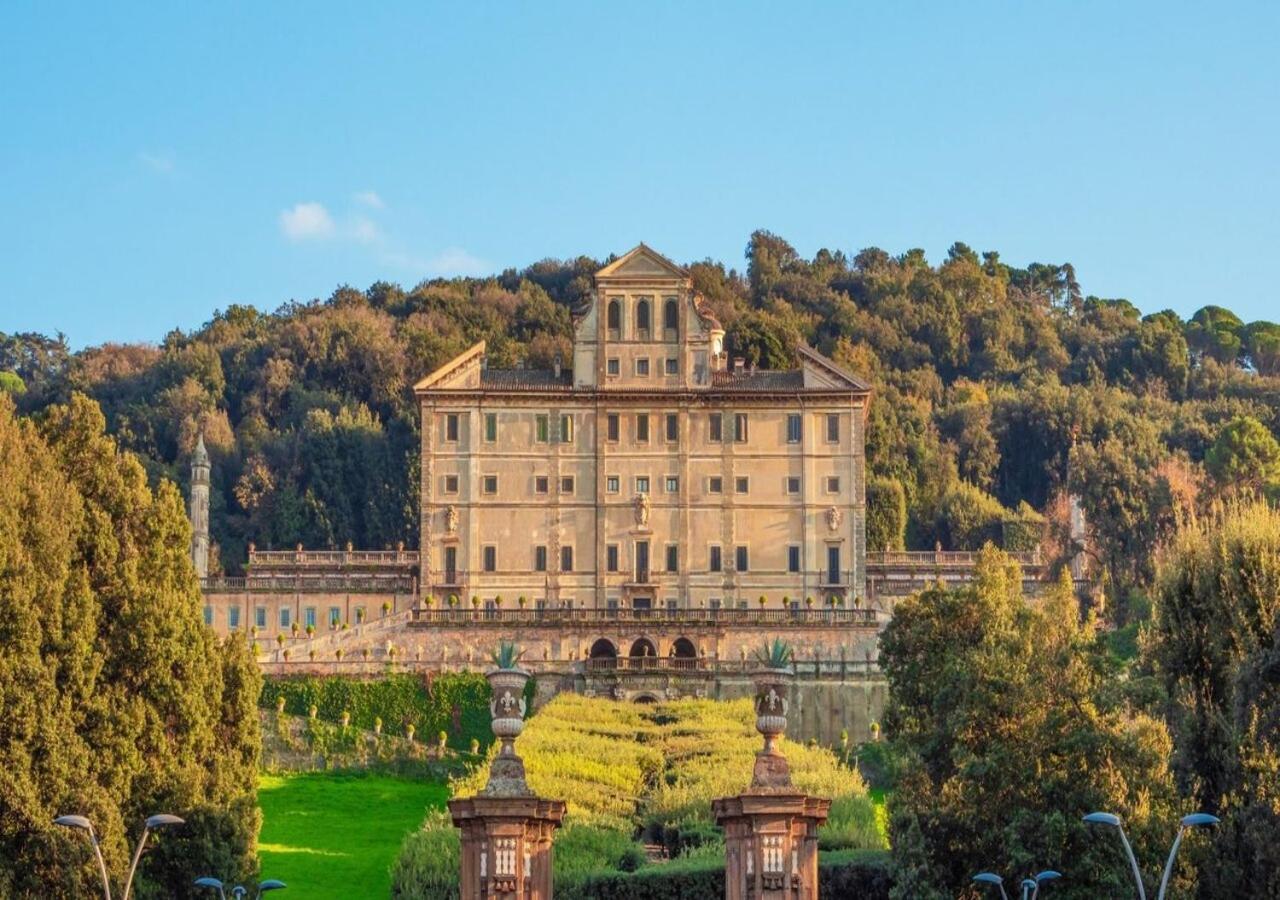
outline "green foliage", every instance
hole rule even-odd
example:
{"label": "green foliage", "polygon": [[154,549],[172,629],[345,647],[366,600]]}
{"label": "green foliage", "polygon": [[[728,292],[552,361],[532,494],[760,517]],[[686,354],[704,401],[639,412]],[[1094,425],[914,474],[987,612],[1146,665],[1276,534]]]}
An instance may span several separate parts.
{"label": "green foliage", "polygon": [[340,721],[343,711],[350,711],[352,725],[357,729],[373,730],[376,720],[382,719],[384,733],[400,735],[406,733],[406,726],[413,723],[418,734],[447,732],[449,746],[464,751],[474,738],[485,748],[493,741],[488,704],[491,692],[487,680],[480,673],[447,673],[426,680],[410,674],[388,674],[374,681],[358,681],[337,677],[272,678],[264,681],[258,705],[265,709],[275,709],[279,697],[285,697],[285,710],[294,715],[305,716],[314,704],[321,718],[333,722]]}
{"label": "green foliage", "polygon": [[1016,511],[1008,514],[1002,523],[1002,547],[1008,552],[1027,552],[1035,550],[1041,543],[1046,523],[1045,517],[1036,512],[1031,506],[1023,500]]}
{"label": "green foliage", "polygon": [[514,669],[524,655],[524,651],[511,641],[502,641],[491,654],[490,659],[498,669]]}
{"label": "green foliage", "polygon": [[942,497],[939,532],[947,537],[942,541],[947,548],[966,550],[977,550],[987,543],[998,544],[1002,537],[1002,529],[1010,514],[996,499],[975,486],[963,481],[955,481]]}
{"label": "green foliage", "polygon": [[1245,349],[1253,365],[1259,373],[1269,376],[1280,375],[1280,324],[1264,321],[1252,322],[1247,326],[1245,340]]}
{"label": "green foliage", "polygon": [[1204,307],[1196,312],[1186,327],[1187,342],[1191,349],[1210,357],[1220,363],[1234,363],[1240,355],[1243,345],[1244,326],[1240,319],[1228,310],[1213,305]]}
{"label": "green foliage", "polygon": [[791,646],[780,638],[775,637],[772,642],[768,642],[755,650],[754,654],[757,661],[768,668],[785,669],[789,667],[794,657],[794,652]]}
{"label": "green foliage", "polygon": [[188,554],[190,535],[180,494],[170,481],[149,489],[140,463],[106,435],[98,406],[81,395],[47,409],[38,424],[15,418],[12,400],[0,394],[0,710],[0,895],[87,895],[100,890],[81,835],[68,834],[51,824],[58,813],[82,813],[94,822],[117,889],[128,864],[128,850],[144,817],[161,810],[185,817],[187,825],[160,836],[139,871],[138,897],[186,897],[192,894],[189,871],[195,868],[235,877],[253,876],[257,819],[254,785],[259,743],[256,708],[260,677],[242,640],[219,641],[203,624],[199,591]]}
{"label": "green foliage", "polygon": [[26,384],[17,373],[9,371],[0,371],[0,393],[6,393],[12,395],[20,395],[26,393]]}
{"label": "green foliage", "polygon": [[1280,443],[1266,426],[1250,416],[1237,416],[1223,427],[1205,457],[1206,469],[1224,487],[1259,490],[1280,484]]}
{"label": "green foliage", "polygon": [[1233,503],[1200,521],[1184,524],[1163,556],[1150,653],[1168,694],[1177,749],[1176,764],[1180,782],[1199,808],[1223,818],[1200,868],[1201,896],[1276,896],[1280,888],[1280,730],[1280,520],[1280,512],[1261,502]]}
{"label": "green foliage", "polygon": [[907,516],[906,495],[900,483],[895,478],[868,478],[866,489],[866,529],[868,550],[905,550]]}
{"label": "green foliage", "polygon": [[932,589],[899,604],[881,640],[881,661],[891,686],[886,721],[898,761],[898,775],[890,806],[890,832],[894,853],[894,897],[931,898],[956,897],[978,870],[1028,874],[1046,866],[1070,871],[1071,878],[1054,887],[1054,896],[1092,898],[1132,890],[1114,845],[1079,822],[1084,813],[1101,808],[1121,815],[1140,858],[1156,858],[1167,848],[1168,826],[1179,814],[1167,761],[1172,748],[1164,725],[1128,707],[1123,692],[1113,688],[1111,662],[1090,621],[1082,621],[1068,580],[1031,605],[1023,602],[1019,569],[1000,552],[988,548],[981,556],[974,584],[954,590]]}

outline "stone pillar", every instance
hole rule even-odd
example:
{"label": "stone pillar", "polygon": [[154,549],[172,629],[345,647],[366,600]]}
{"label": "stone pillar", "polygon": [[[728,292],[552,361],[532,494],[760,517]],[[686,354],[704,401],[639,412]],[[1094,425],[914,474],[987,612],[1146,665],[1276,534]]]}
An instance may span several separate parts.
{"label": "stone pillar", "polygon": [[777,744],[785,730],[792,670],[788,668],[766,668],[754,673],[757,729],[764,737],[764,749],[757,754],[751,786],[740,795],[713,800],[713,815],[725,831],[726,851],[725,900],[815,900],[818,896],[818,827],[826,820],[831,800],[806,796],[792,786],[788,765]]}
{"label": "stone pillar", "polygon": [[552,839],[564,816],[565,803],[536,797],[527,785],[523,763],[514,750],[514,740],[522,730],[526,705],[522,695],[530,673],[519,668],[496,669],[487,674],[492,688],[491,713],[493,730],[502,745],[491,766],[488,783],[476,797],[454,799],[447,803],[454,823],[461,831],[460,900],[549,900],[552,896]]}
{"label": "stone pillar", "polygon": [[189,513],[192,527],[191,556],[198,578],[205,578],[208,574],[209,540],[209,525],[210,459],[204,444],[201,431],[192,459],[190,504]]}

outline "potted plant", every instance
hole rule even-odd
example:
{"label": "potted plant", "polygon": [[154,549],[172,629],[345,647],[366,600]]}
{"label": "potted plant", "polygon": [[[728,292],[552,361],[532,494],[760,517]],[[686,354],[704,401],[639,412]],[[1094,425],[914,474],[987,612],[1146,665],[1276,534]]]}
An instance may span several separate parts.
{"label": "potted plant", "polygon": [[394,660],[397,654],[396,646],[390,646],[387,648],[387,652],[389,659]]}
{"label": "potted plant", "polygon": [[500,594],[495,596],[494,603],[496,608],[500,609],[503,603],[503,599]]}
{"label": "potted plant", "polygon": [[459,602],[459,596],[455,593],[449,595],[448,599],[448,603],[451,608],[456,608]]}
{"label": "potted plant", "polygon": [[809,595],[805,597],[805,607],[811,610],[814,604],[813,597]]}
{"label": "potted plant", "polygon": [[297,637],[300,629],[298,623],[295,619],[291,625],[291,633],[293,637]]}
{"label": "potted plant", "polygon": [[782,605],[784,609],[789,609],[791,605],[790,599],[788,595],[784,595],[782,599]]}
{"label": "potted plant", "polygon": [[310,661],[314,662],[316,655],[316,649],[313,647],[308,650],[308,656]]}
{"label": "potted plant", "polygon": [[318,708],[315,704],[311,704],[308,709],[308,718],[312,720],[316,719],[318,714]]}
{"label": "potted plant", "polygon": [[283,657],[286,662],[290,659],[291,652],[289,648],[285,648],[283,651]]}
{"label": "potted plant", "polygon": [[759,606],[762,611],[765,609],[767,602],[767,597],[763,594],[759,596],[758,601]]}
{"label": "potted plant", "polygon": [[426,609],[430,609],[434,606],[435,602],[435,598],[431,595],[427,595],[423,600],[423,604]]}
{"label": "potted plant", "polygon": [[527,597],[524,595],[520,595],[518,598],[518,604],[519,608],[523,610],[527,605]]}
{"label": "potted plant", "polygon": [[438,734],[438,751],[441,756],[443,756],[446,750],[448,733],[442,729]]}
{"label": "potted plant", "polygon": [[478,739],[473,737],[470,742],[470,753],[473,755],[478,755],[479,751],[480,744]]}
{"label": "potted plant", "polygon": [[282,647],[284,643],[285,639],[283,632],[276,635],[276,642],[278,647]]}
{"label": "potted plant", "polygon": [[778,746],[778,741],[786,731],[789,688],[793,673],[794,652],[789,644],[778,638],[758,649],[755,654],[757,669],[752,674],[755,695],[756,729],[765,739],[764,749],[757,756],[752,783],[753,787],[779,788],[790,786],[789,768]]}
{"label": "potted plant", "polygon": [[380,737],[382,733],[383,725],[383,721],[381,717],[377,716],[374,721],[374,734]]}
{"label": "potted plant", "polygon": [[479,609],[480,605],[480,598],[476,595],[471,596],[471,604],[474,609]]}
{"label": "potted plant", "polygon": [[342,648],[338,648],[335,653],[336,660],[340,663],[342,659],[344,650]]}
{"label": "potted plant", "polygon": [[382,611],[384,618],[390,613],[392,606],[389,601],[384,601],[381,606]]}
{"label": "potted plant", "polygon": [[277,696],[275,705],[277,713],[283,713],[286,705],[286,697],[282,694]]}
{"label": "potted plant", "polygon": [[410,743],[414,742],[416,728],[413,723],[408,723],[406,726],[406,735],[407,739]]}
{"label": "potted plant", "polygon": [[307,635],[309,639],[313,637],[315,632],[315,626],[312,624],[308,624],[305,629]]}
{"label": "potted plant", "polygon": [[341,714],[341,725],[344,729],[348,727],[350,723],[351,716],[349,711],[344,709]]}
{"label": "potted plant", "polygon": [[364,607],[358,607],[356,611],[357,624],[363,624],[365,616],[365,611]]}
{"label": "potted plant", "polygon": [[490,705],[492,731],[502,744],[491,766],[489,781],[483,792],[487,795],[508,796],[527,796],[530,792],[525,781],[524,765],[514,751],[514,740],[522,732],[526,710],[524,691],[531,674],[518,665],[524,652],[512,642],[503,640],[489,656],[494,667],[485,674],[493,693]]}

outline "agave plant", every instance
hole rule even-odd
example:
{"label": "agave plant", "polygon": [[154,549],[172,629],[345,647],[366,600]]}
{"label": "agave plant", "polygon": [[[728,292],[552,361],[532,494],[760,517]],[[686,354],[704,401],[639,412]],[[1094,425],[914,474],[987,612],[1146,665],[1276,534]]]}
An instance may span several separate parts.
{"label": "agave plant", "polygon": [[525,652],[511,641],[502,641],[490,655],[490,659],[498,669],[514,669]]}
{"label": "agave plant", "polygon": [[768,668],[779,669],[787,668],[792,662],[794,655],[792,647],[786,642],[775,637],[771,643],[765,643],[755,654],[757,661]]}

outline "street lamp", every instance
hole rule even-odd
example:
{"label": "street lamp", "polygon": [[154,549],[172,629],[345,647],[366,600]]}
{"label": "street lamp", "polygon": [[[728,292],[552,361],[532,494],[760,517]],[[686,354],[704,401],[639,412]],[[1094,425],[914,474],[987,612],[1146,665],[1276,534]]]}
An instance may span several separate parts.
{"label": "street lamp", "polygon": [[[1156,900],[1164,900],[1172,867],[1186,829],[1194,827],[1206,827],[1219,824],[1220,818],[1206,813],[1193,813],[1182,818],[1166,864]],[[1129,860],[1138,890],[1139,900],[1146,900],[1145,890],[1137,862],[1119,817],[1110,813],[1094,812],[1083,817],[1083,822],[1117,827]]]}
{"label": "street lamp", "polygon": [[[1022,896],[1023,900],[1035,900],[1042,883],[1062,877],[1060,873],[1052,870],[1044,870],[1032,878],[1025,879],[1019,884],[1023,892]],[[999,889],[1003,900],[1009,900],[1003,885],[1003,880],[1001,876],[990,872],[984,872],[974,876],[973,881],[986,884],[995,884]]]}
{"label": "street lamp", "polygon": [[1036,900],[1040,888],[1043,883],[1048,881],[1055,880],[1062,877],[1061,873],[1053,870],[1045,870],[1034,876],[1034,888],[1031,895],[1031,900]]}
{"label": "street lamp", "polygon": [[1003,881],[1002,877],[996,874],[988,872],[984,872],[974,876],[973,881],[986,884],[994,884],[999,888],[1002,900],[1008,900],[1008,896],[1003,886]]}
{"label": "street lamp", "polygon": [[[104,894],[107,900],[111,900],[110,884],[104,859],[100,847],[100,842],[91,822],[88,818],[78,815],[64,815],[56,818],[53,824],[85,831],[89,838],[97,859],[103,883]],[[129,900],[133,878],[150,831],[165,827],[184,824],[184,820],[176,816],[165,814],[155,814],[145,820],[144,829],[132,859],[126,882],[124,893],[124,900]]]}
{"label": "street lamp", "polygon": [[[221,900],[225,900],[224,884],[219,880],[211,877],[203,877],[195,880],[195,886],[206,887],[217,890]],[[269,879],[259,883],[256,898],[260,899],[262,894],[274,890],[284,889],[288,886],[281,881],[274,879]],[[247,889],[240,885],[232,887],[232,897],[241,899],[247,895]]]}

